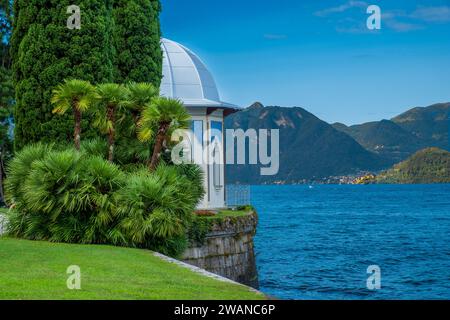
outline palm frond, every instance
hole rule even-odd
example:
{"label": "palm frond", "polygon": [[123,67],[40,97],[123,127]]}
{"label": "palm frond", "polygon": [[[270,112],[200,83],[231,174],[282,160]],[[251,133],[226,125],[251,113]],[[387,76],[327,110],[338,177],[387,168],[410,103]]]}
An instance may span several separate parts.
{"label": "palm frond", "polygon": [[147,104],[151,102],[154,97],[158,96],[159,90],[154,86],[150,83],[140,83],[132,82],[127,85],[128,93],[128,103],[125,105],[131,110],[137,112],[141,112]]}
{"label": "palm frond", "polygon": [[54,113],[63,114],[71,108],[75,108],[83,112],[89,109],[98,97],[93,86],[89,82],[81,80],[75,79],[66,79],[63,83],[57,86],[53,91],[51,102],[55,106],[53,112]]}
{"label": "palm frond", "polygon": [[184,129],[188,128],[191,117],[180,100],[162,97],[158,97],[153,99],[151,103],[145,105],[138,123],[138,138],[144,142],[148,141],[152,138],[160,123],[171,123],[168,132],[171,132],[177,129]]}

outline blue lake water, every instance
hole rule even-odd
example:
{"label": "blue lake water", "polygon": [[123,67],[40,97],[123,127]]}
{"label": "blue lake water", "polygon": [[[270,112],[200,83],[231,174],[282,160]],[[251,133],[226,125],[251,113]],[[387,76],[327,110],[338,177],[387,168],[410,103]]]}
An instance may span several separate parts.
{"label": "blue lake water", "polygon": [[[370,185],[366,186],[336,185],[317,185],[313,186],[252,186],[251,200],[259,214],[259,224],[255,242],[260,283],[260,289],[267,294],[283,299],[450,299],[450,185]],[[367,289],[367,268],[371,265],[378,265],[381,269],[381,289],[373,291]]]}

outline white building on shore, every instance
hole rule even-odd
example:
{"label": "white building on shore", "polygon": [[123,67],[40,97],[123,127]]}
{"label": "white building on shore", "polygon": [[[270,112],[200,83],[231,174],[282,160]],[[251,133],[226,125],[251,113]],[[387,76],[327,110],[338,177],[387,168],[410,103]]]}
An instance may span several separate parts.
{"label": "white building on shore", "polygon": [[[192,129],[201,146],[206,142],[207,148],[218,148],[209,151],[214,155],[224,156],[224,117],[241,109],[234,105],[221,101],[217,87],[213,77],[200,58],[187,48],[180,44],[167,39],[161,39],[161,46],[163,53],[163,77],[160,90],[162,96],[181,100],[192,117]],[[217,209],[226,207],[225,168],[224,164],[201,164],[202,169],[205,173],[204,185],[206,192],[204,199],[198,209]],[[192,150],[193,155],[203,151],[203,150]],[[203,138],[206,132],[210,133],[209,137]],[[214,141],[222,143],[209,144]]]}

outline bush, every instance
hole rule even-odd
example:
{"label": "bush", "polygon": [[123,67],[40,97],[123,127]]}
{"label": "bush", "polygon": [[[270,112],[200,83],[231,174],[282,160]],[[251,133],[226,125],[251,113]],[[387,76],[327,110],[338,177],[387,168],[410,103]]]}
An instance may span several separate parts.
{"label": "bush", "polygon": [[114,225],[114,193],[123,185],[124,175],[117,166],[108,162],[97,156],[90,156],[84,153],[79,153],[71,149],[62,151],[47,149],[46,155],[33,161],[28,169],[23,165],[24,161],[13,162],[18,159],[27,158],[29,163],[33,157],[27,154],[35,154],[29,151],[45,151],[45,146],[40,145],[20,152],[10,166],[6,189],[8,195],[13,195],[12,200],[16,209],[14,214],[10,217],[9,230],[13,235],[25,237],[31,239],[44,239],[57,242],[82,243],[111,243],[111,232]]}
{"label": "bush", "polygon": [[129,175],[125,186],[117,194],[117,212],[120,217],[120,228],[127,238],[134,244],[173,255],[177,255],[183,251],[186,245],[186,233],[192,219],[194,210],[199,199],[195,192],[192,192],[192,183],[185,175],[180,175],[177,168],[160,165],[153,174],[143,168]]}
{"label": "bush", "polygon": [[189,190],[194,197],[199,200],[198,202],[202,200],[205,194],[204,179],[204,173],[201,168],[197,165],[193,164],[183,164],[174,167],[177,168],[179,174],[186,177],[190,181],[192,186]]}
{"label": "bush", "polygon": [[84,144],[81,153],[69,148],[63,150],[52,145],[39,144],[26,147],[17,154],[8,167],[8,178],[6,182],[7,202],[16,209],[9,212],[8,232],[12,235],[29,239],[73,243],[106,244],[147,248],[174,256],[180,254],[187,246],[187,233],[193,217],[193,213],[202,193],[196,183],[201,172],[194,168],[180,168],[161,165],[152,174],[144,167],[136,168],[131,172],[124,172],[118,166],[107,161],[102,156],[102,142],[95,141]]}
{"label": "bush", "polygon": [[[82,28],[78,30],[68,30],[66,24],[68,6],[75,3],[68,0],[48,0],[44,1],[14,1],[14,26],[11,41],[11,46],[16,103],[14,117],[16,122],[14,143],[17,151],[28,143],[40,141],[44,142],[67,141],[72,140],[73,124],[73,118],[70,113],[62,117],[51,114],[53,107],[50,102],[51,91],[64,79],[75,78],[89,81],[93,83],[108,82],[114,80],[114,59],[115,51],[113,46],[112,31],[114,24],[110,1],[94,0],[81,0],[76,3],[82,9]],[[82,123],[83,137],[93,137],[98,136],[97,130],[91,127],[87,116]]]}
{"label": "bush", "polygon": [[199,216],[195,216],[192,222],[188,232],[188,239],[190,244],[193,245],[203,245],[205,242],[207,234],[211,231],[211,224],[210,220],[203,218],[205,217]]}
{"label": "bush", "polygon": [[159,22],[159,15],[161,8],[160,0],[115,0],[113,4],[114,30],[114,43],[117,54],[115,64],[117,81],[124,83],[132,81],[139,82],[152,82],[158,89],[162,76],[162,52],[159,46],[161,36],[161,32]]}
{"label": "bush", "polygon": [[[74,119],[68,114],[63,117],[51,116],[50,96],[54,87],[64,79],[75,78],[86,80],[95,83],[114,81],[124,83],[131,81],[141,81],[152,82],[158,89],[162,75],[162,52],[160,46],[161,33],[159,20],[160,0],[118,0],[112,1],[90,0],[79,0],[75,2],[67,0],[23,1],[14,2],[14,26],[11,41],[11,50],[13,63],[14,83],[17,100],[15,111],[16,128],[15,133],[15,145],[17,151],[30,142],[71,141]],[[68,6],[73,4],[80,6],[82,14],[82,26],[80,30],[68,30],[66,24]],[[83,121],[83,137],[98,137],[97,131],[91,127],[87,117]]]}
{"label": "bush", "polygon": [[106,140],[99,138],[94,138],[96,139],[86,140],[87,141],[82,140],[81,145],[81,151],[87,154],[95,156],[98,156],[102,158],[107,159],[108,151],[108,146]]}
{"label": "bush", "polygon": [[16,154],[15,158],[11,160],[7,169],[7,174],[8,178],[5,183],[5,196],[7,203],[15,205],[17,210],[23,211],[27,211],[27,208],[25,204],[24,197],[23,183],[30,173],[33,162],[43,158],[53,149],[53,145],[34,144],[26,147],[20,152]]}

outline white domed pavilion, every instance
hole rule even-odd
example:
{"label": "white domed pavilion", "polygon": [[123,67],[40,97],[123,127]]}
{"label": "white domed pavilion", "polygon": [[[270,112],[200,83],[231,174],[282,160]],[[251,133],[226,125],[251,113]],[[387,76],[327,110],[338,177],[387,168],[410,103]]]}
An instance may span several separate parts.
{"label": "white domed pavilion", "polygon": [[[221,101],[217,87],[213,77],[200,58],[187,48],[176,42],[166,39],[161,39],[161,46],[163,53],[163,77],[160,90],[161,96],[179,99],[185,106],[192,117],[192,123],[191,127],[195,133],[196,138],[204,144],[203,140],[204,133],[213,130],[206,139],[208,143],[215,140],[224,142],[224,117],[239,110],[237,106]],[[202,164],[201,166],[205,173],[205,180],[204,184],[206,192],[205,198],[198,207],[202,209],[214,209],[226,207],[225,196],[225,166],[221,164]],[[213,150],[213,153],[219,152],[221,157],[224,157],[223,143],[219,143],[221,150]],[[192,150],[193,155],[202,150]],[[215,148],[212,144],[208,148]]]}

